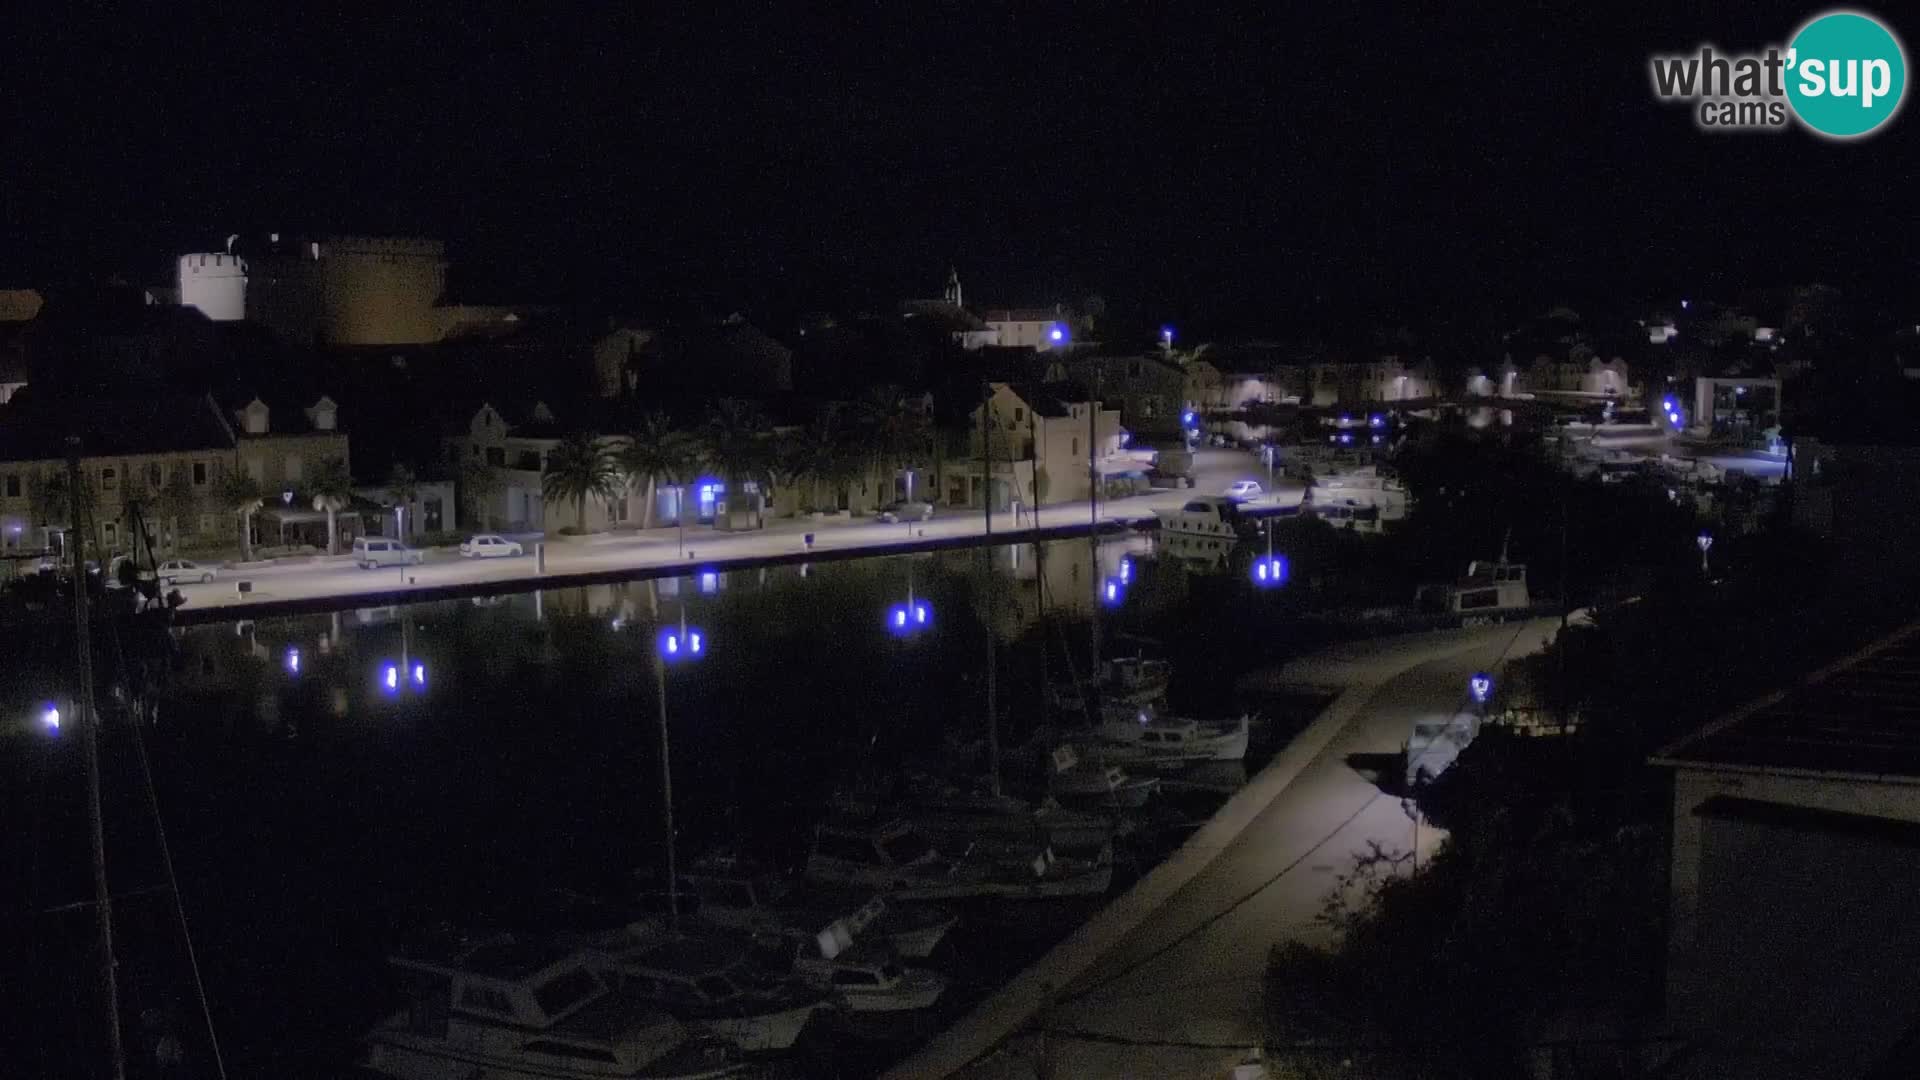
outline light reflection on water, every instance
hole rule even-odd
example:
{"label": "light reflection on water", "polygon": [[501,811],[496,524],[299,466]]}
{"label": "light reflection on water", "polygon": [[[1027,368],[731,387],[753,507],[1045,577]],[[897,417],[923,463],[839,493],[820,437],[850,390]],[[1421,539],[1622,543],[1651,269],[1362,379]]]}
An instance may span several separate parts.
{"label": "light reflection on water", "polygon": [[[986,626],[999,642],[998,701],[1003,746],[1017,747],[1044,715],[1044,677],[1071,650],[1082,673],[1095,609],[1110,632],[1156,629],[1209,588],[1230,599],[1248,591],[1227,547],[1196,548],[1131,534],[1092,545],[1087,539],[740,570],[696,569],[686,576],[201,625],[177,631],[179,654],[149,742],[176,858],[193,888],[197,942],[238,1032],[286,1032],[285,1045],[346,1045],[365,1022],[396,936],[433,922],[471,923],[553,884],[587,887],[659,861],[656,650],[663,634],[699,629],[703,656],[668,672],[677,835],[683,858],[720,843],[790,866],[803,857],[808,835],[834,790],[861,774],[937,756],[956,743],[978,743],[985,721]],[[1213,617],[1180,627],[1180,644],[1199,657],[1222,651]],[[1207,790],[1230,791],[1246,775],[1237,765],[1191,778]],[[1124,583],[1118,607],[1099,605],[1105,582]],[[892,612],[905,613],[913,633],[894,634]],[[332,982],[297,978],[301,971],[333,971]]]}

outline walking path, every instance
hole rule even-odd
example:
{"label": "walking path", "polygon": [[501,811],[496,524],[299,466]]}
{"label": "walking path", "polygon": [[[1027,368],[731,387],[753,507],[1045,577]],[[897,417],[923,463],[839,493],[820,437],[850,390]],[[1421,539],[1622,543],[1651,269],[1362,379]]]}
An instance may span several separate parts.
{"label": "walking path", "polygon": [[[967,542],[985,536],[987,524],[980,510],[940,512],[932,520],[883,525],[868,519],[783,519],[751,533],[724,533],[705,527],[617,532],[546,542],[544,572],[533,553],[537,537],[520,538],[527,553],[521,557],[469,560],[448,551],[432,551],[423,565],[360,570],[348,556],[321,557],[253,569],[224,571],[213,583],[179,585],[188,602],[180,615],[189,622],[200,612],[218,610],[226,617],[246,610],[345,598],[403,603],[410,595],[461,589],[473,591],[512,583],[566,585],[567,579],[682,567],[688,572],[772,559],[804,559],[809,553],[829,557]],[[1234,479],[1265,479],[1265,471],[1251,455],[1235,451],[1209,451],[1197,456],[1196,489],[1158,491],[1099,504],[1099,522],[1103,527],[1152,520],[1155,511],[1176,508],[1196,492],[1218,491]],[[1086,533],[1094,521],[1084,502],[993,516],[993,534],[1012,537],[1031,532]],[[1267,504],[1298,505],[1301,490],[1290,486]],[[239,592],[239,581],[249,582],[249,592]]]}
{"label": "walking path", "polygon": [[1270,947],[1287,940],[1326,944],[1330,934],[1317,918],[1337,875],[1373,842],[1392,852],[1417,847],[1423,860],[1441,840],[1431,828],[1417,829],[1407,810],[1349,764],[1349,756],[1398,753],[1416,717],[1446,717],[1465,707],[1467,678],[1543,647],[1555,631],[1558,619],[1537,619],[1485,627],[1344,644],[1250,679],[1267,690],[1303,684],[1341,689],[1333,703],[1172,857],[951,1029],[888,1074],[889,1080],[950,1076],[987,1080],[1223,1077],[1264,1035],[1262,982]]}

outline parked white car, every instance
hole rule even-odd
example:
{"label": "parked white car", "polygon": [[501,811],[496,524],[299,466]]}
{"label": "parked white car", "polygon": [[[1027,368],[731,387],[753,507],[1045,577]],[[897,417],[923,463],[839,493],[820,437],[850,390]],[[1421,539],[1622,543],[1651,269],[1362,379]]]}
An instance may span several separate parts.
{"label": "parked white car", "polygon": [[473,558],[482,558],[520,556],[524,554],[522,545],[494,534],[478,534],[461,543],[458,550],[462,557]]}
{"label": "parked white car", "polygon": [[1263,488],[1258,482],[1250,480],[1241,480],[1229,484],[1223,492],[1225,496],[1242,499],[1259,498],[1263,493]]}
{"label": "parked white car", "polygon": [[416,564],[424,562],[424,552],[410,547],[396,540],[378,537],[359,537],[354,540],[352,552],[355,561],[363,570],[377,567]]}
{"label": "parked white car", "polygon": [[875,516],[878,521],[891,524],[911,520],[930,520],[934,509],[931,503],[915,501],[890,504],[877,510]]}
{"label": "parked white car", "polygon": [[157,577],[162,585],[172,586],[184,583],[210,583],[216,579],[217,573],[214,567],[203,566],[189,560],[181,559],[173,559],[161,562],[157,568]]}

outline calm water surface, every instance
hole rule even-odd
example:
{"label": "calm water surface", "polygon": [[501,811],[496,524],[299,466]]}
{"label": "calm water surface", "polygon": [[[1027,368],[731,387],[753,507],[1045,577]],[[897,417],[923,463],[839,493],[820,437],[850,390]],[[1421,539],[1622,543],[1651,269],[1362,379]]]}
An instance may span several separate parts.
{"label": "calm water surface", "polygon": [[[1080,541],[759,569],[183,628],[143,738],[216,1023],[234,1075],[339,1075],[357,1036],[387,1007],[384,956],[427,926],[479,924],[556,885],[589,888],[662,860],[657,642],[683,625],[700,635],[701,654],[663,667],[680,857],[725,844],[795,867],[834,790],[861,774],[884,773],[979,742],[985,733],[988,626],[996,643],[1001,742],[1016,747],[1042,718],[1042,669],[1086,668],[1093,613],[1108,581],[1120,586],[1099,620],[1111,646],[1133,632],[1157,637],[1177,659],[1176,706],[1225,708],[1232,676],[1283,648],[1245,575],[1246,553],[1156,549],[1147,537]],[[82,1075],[99,1031],[83,911],[32,914],[88,895],[77,740],[19,725],[0,744],[7,788],[10,943],[23,948],[19,996],[47,1043],[31,1075]],[[122,930],[130,1051],[144,1010],[173,1017],[194,1046],[199,1019],[158,857],[133,740],[110,729],[103,740],[111,868]],[[977,996],[1093,911],[1093,902],[972,917],[954,962]],[[924,627],[902,635],[889,615],[910,602],[927,610]],[[39,690],[10,687],[15,712],[31,713]]]}

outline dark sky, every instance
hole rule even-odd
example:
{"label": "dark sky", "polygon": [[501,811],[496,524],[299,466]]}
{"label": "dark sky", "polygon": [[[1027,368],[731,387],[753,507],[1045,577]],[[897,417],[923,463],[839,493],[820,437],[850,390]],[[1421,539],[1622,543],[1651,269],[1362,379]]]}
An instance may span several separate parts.
{"label": "dark sky", "polygon": [[1781,41],[1817,7],[1761,4],[1581,4],[1477,16],[1462,5],[1268,4],[1231,11],[1188,4],[1062,7],[894,0],[847,6],[839,19],[784,6],[711,4],[407,4],[366,22],[296,11],[213,20],[153,9],[133,20],[79,22],[45,4],[3,49],[9,118],[0,134],[0,277],[33,281],[99,260],[125,266],[245,230],[404,231],[445,235],[470,264],[562,287],[784,281],[795,303],[936,293],[948,263],[958,263],[976,303],[1071,301],[1097,290],[1128,311],[1238,328],[1281,323],[1316,304],[1497,302],[1836,280],[1912,295],[1918,117],[1909,109],[1877,138],[1840,146],[1797,133],[1708,136],[1648,93],[1648,52]]}

